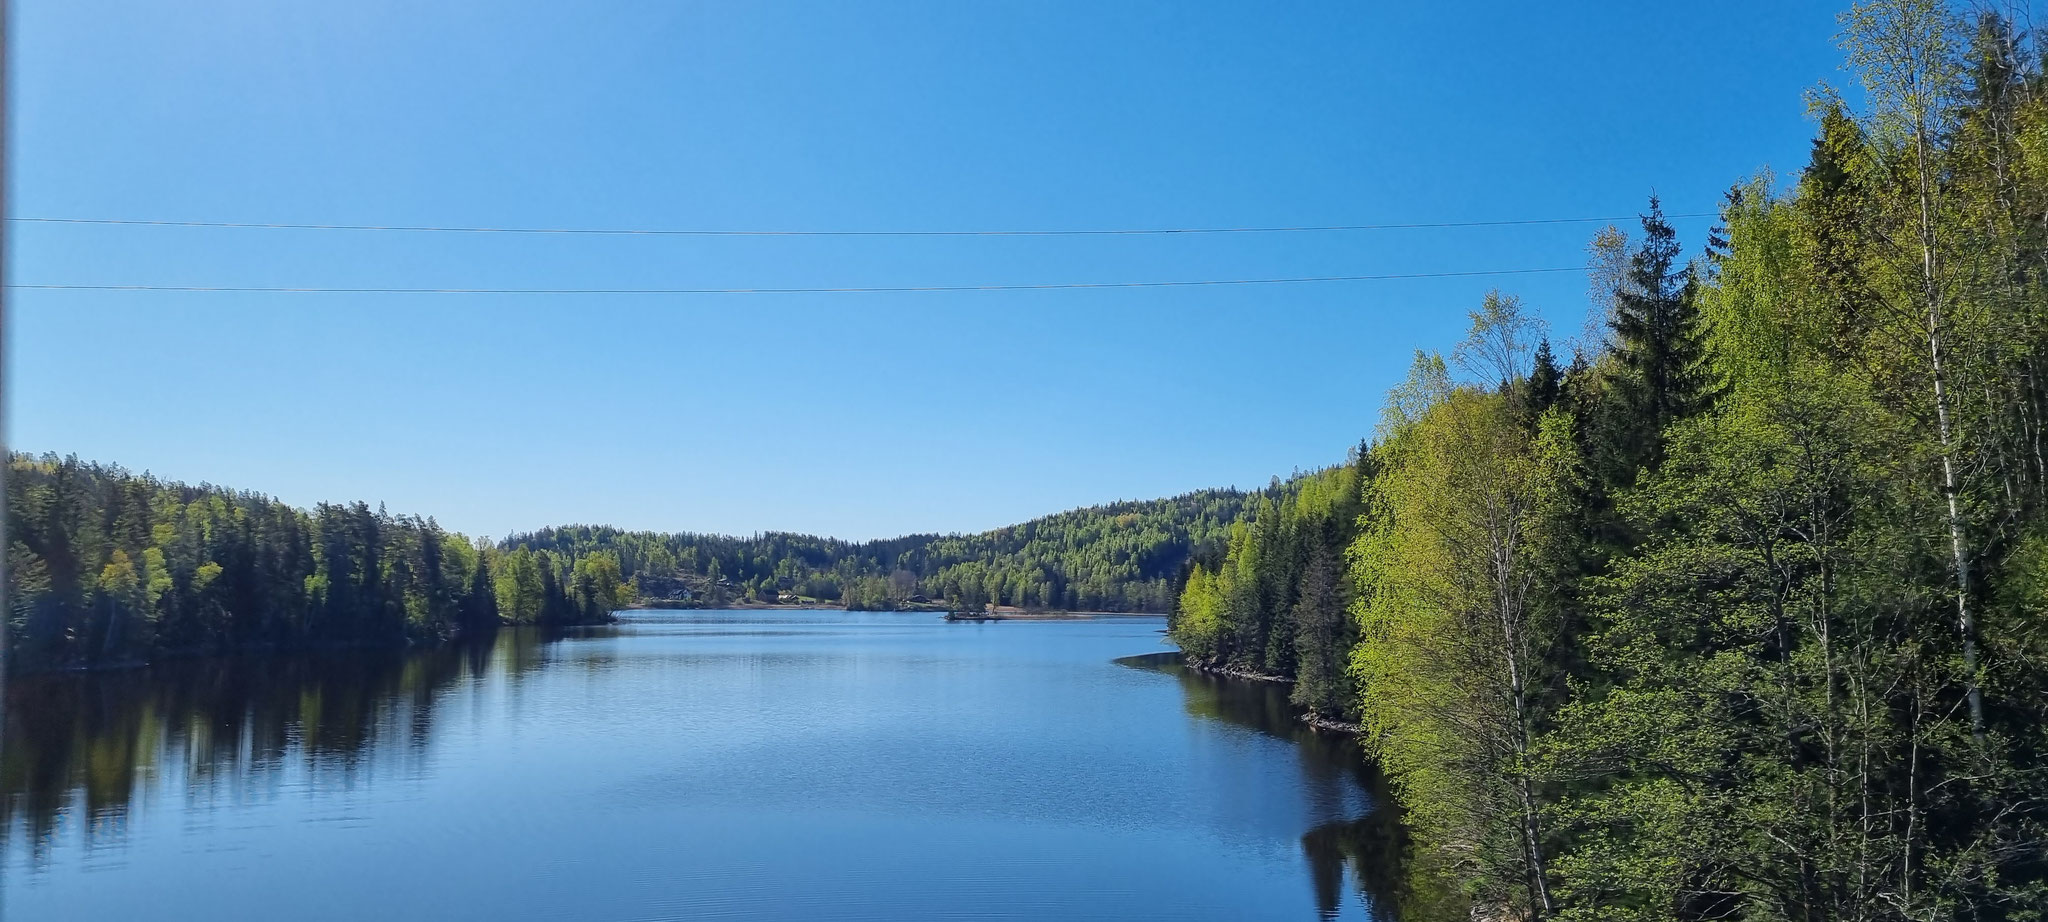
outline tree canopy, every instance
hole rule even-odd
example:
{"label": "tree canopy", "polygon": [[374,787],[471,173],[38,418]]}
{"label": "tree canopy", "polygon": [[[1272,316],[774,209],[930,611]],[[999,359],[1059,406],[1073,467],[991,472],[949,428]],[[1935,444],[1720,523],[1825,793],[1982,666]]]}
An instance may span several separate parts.
{"label": "tree canopy", "polygon": [[[1789,186],[1762,175],[1731,188],[1718,225],[1692,259],[1652,198],[1636,239],[1611,228],[1594,240],[1589,325],[1564,369],[1547,341],[1525,346],[1512,297],[1489,295],[1452,363],[1425,351],[1388,399],[1377,438],[1346,466],[1316,476],[1345,496],[1341,520],[1324,525],[1286,499],[1259,503],[1217,559],[1201,559],[1178,602],[1171,631],[1195,664],[1293,679],[1299,703],[1323,715],[1357,720],[1405,811],[1421,893],[1452,895],[1404,916],[1541,920],[2036,920],[2048,915],[2048,712],[2048,466],[2042,420],[2048,408],[2048,83],[2032,38],[1992,12],[1963,18],[1937,0],[1875,0],[1844,15],[1843,48],[1868,91],[1866,112],[1820,93],[1811,161]],[[1334,629],[1305,614],[1342,598],[1348,623]],[[1347,564],[1334,589],[1321,561]]]}
{"label": "tree canopy", "polygon": [[572,555],[500,547],[446,531],[430,518],[394,515],[359,502],[297,509],[260,494],[166,481],[68,457],[13,455],[8,463],[8,622],[13,662],[31,668],[143,661],[159,653],[347,645],[389,645],[435,641],[508,623],[565,624],[608,620],[626,600],[615,556],[599,553]]}

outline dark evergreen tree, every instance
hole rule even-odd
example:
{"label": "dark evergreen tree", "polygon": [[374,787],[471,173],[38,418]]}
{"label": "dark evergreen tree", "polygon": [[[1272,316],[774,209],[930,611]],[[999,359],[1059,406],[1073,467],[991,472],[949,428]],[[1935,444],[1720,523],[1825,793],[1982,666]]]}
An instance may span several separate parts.
{"label": "dark evergreen tree", "polygon": [[1555,355],[1549,340],[1545,338],[1538,345],[1533,356],[1530,373],[1525,389],[1529,418],[1532,422],[1544,412],[1557,403],[1560,398],[1563,384],[1563,372],[1557,364]]}
{"label": "dark evergreen tree", "polygon": [[570,621],[571,604],[565,597],[552,555],[544,551],[536,554],[541,584],[541,604],[539,622],[547,624],[566,623]]}
{"label": "dark evergreen tree", "polygon": [[499,622],[496,594],[483,550],[479,549],[476,564],[472,570],[467,592],[462,603],[462,624],[466,631],[484,631],[496,627]]}
{"label": "dark evergreen tree", "polygon": [[1352,709],[1353,690],[1347,676],[1350,648],[1353,641],[1349,618],[1339,580],[1341,575],[1331,540],[1320,527],[1313,536],[1309,558],[1299,577],[1299,594],[1294,604],[1295,684],[1290,697],[1294,703],[1322,714],[1344,714]]}
{"label": "dark evergreen tree", "polygon": [[1664,218],[1658,198],[1651,197],[1649,212],[1642,217],[1644,241],[1632,258],[1625,285],[1616,297],[1614,372],[1611,378],[1613,408],[1623,422],[1615,433],[1616,469],[1611,472],[1625,481],[1633,479],[1635,467],[1655,464],[1660,460],[1663,429],[1708,407],[1716,391],[1707,359],[1705,332],[1697,302],[1697,281],[1691,268],[1679,262],[1680,248],[1675,231]]}

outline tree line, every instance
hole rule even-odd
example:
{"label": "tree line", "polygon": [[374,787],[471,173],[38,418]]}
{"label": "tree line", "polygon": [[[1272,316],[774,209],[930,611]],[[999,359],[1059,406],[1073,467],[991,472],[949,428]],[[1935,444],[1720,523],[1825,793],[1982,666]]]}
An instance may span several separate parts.
{"label": "tree line", "polygon": [[569,555],[474,541],[418,516],[396,516],[359,502],[298,509],[261,494],[171,482],[71,457],[14,455],[9,458],[7,595],[10,662],[30,670],[142,661],[162,653],[430,642],[494,628],[502,623],[559,625],[605,621],[628,600],[617,559],[605,553]]}
{"label": "tree line", "polygon": [[1634,240],[1612,228],[1595,240],[1594,321],[1562,364],[1538,321],[1511,296],[1489,296],[1451,356],[1423,352],[1389,399],[1376,437],[1345,465],[1304,478],[1233,526],[1222,554],[1197,558],[1173,615],[1171,633],[1197,664],[1292,677],[1298,705],[1354,722],[1394,788],[1415,841],[1407,916],[1543,920],[2024,920],[2048,916],[2048,452],[2043,448],[2048,321],[2048,96],[2040,45],[1997,13],[1961,15],[1937,0],[1877,0],[1844,14],[1842,44],[1866,91],[1862,111],[1822,90],[1809,164],[1788,184],[1763,175],[1734,187],[1700,253],[1689,261],[1653,199]]}
{"label": "tree line", "polygon": [[506,546],[578,557],[610,553],[642,602],[713,607],[739,601],[773,602],[785,596],[843,604],[852,609],[893,610],[922,598],[930,604],[976,609],[992,604],[1045,609],[1162,612],[1173,606],[1179,574],[1192,555],[1221,547],[1226,531],[1244,509],[1248,495],[1235,489],[1200,491],[1161,500],[1120,502],[1067,511],[996,530],[968,535],[915,535],[860,543],[781,532],[750,537],[626,531],[606,526],[564,526],[513,536]]}
{"label": "tree line", "polygon": [[976,535],[922,535],[859,543],[781,533],[750,537],[650,533],[586,526],[547,529],[493,543],[446,531],[431,518],[395,515],[360,502],[298,509],[262,494],[173,482],[71,457],[13,454],[8,462],[8,597],[9,662],[31,670],[146,661],[164,653],[430,643],[507,624],[564,625],[607,621],[613,612],[643,601],[719,605],[792,594],[855,608],[894,609],[916,600],[964,607],[990,605],[1161,612],[1173,604],[1176,574],[1190,556],[1219,541],[1246,501],[1236,490],[1205,491],[1159,501],[1125,502],[1079,509]]}

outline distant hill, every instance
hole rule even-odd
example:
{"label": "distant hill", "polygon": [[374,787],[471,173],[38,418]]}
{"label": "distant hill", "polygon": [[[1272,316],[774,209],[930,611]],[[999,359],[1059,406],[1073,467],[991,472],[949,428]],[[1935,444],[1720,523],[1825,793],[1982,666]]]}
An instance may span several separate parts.
{"label": "distant hill", "polygon": [[1232,527],[1262,494],[1212,489],[1159,500],[1119,502],[1064,512],[974,535],[917,535],[861,543],[778,532],[745,537],[624,531],[599,525],[551,528],[490,543],[443,530],[432,518],[391,514],[359,502],[300,509],[259,493],[173,482],[71,457],[9,455],[7,604],[10,662],[29,669],[144,662],[163,654],[424,643],[512,624],[560,625],[608,620],[614,610],[635,605],[694,607],[740,604],[834,603],[857,609],[978,608],[989,603],[1043,610],[1169,611],[1192,559],[1221,559]]}
{"label": "distant hill", "polygon": [[892,609],[925,603],[974,608],[991,603],[1032,608],[1162,613],[1171,607],[1184,566],[1194,555],[1220,556],[1230,525],[1243,514],[1253,493],[1227,489],[1198,491],[1158,500],[1119,502],[1071,510],[977,534],[921,534],[861,543],[780,532],[746,537],[622,530],[606,526],[571,525],[512,536],[500,545],[507,552],[522,547],[575,559],[596,553],[615,553],[625,578],[639,591],[641,603],[698,606],[794,597],[840,603],[856,609]]}

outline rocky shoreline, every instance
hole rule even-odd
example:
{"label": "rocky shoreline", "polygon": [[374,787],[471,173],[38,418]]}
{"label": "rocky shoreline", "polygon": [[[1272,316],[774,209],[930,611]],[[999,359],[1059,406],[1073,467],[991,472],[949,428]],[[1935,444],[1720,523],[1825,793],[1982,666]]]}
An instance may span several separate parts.
{"label": "rocky shoreline", "polygon": [[[1293,678],[1203,662],[1183,655],[1182,665],[1197,672],[1239,680],[1291,685],[1295,682]],[[1337,720],[1314,712],[1304,711],[1295,715],[1296,720],[1317,731],[1355,736],[1363,735],[1364,729],[1360,724]]]}

